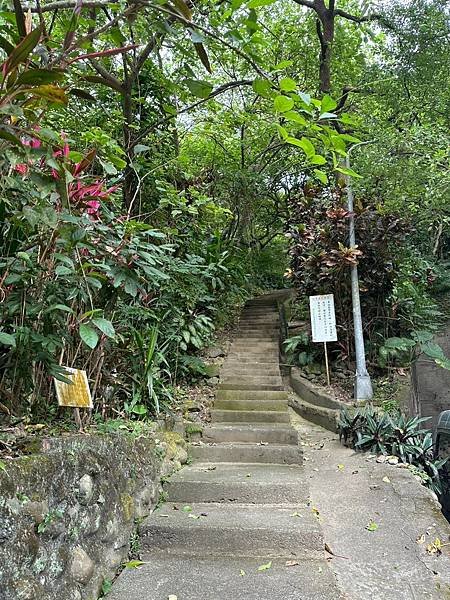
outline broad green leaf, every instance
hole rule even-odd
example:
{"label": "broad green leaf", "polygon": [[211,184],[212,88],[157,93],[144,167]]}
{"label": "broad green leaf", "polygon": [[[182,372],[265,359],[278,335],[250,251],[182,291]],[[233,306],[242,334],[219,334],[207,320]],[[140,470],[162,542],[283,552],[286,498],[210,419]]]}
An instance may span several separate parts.
{"label": "broad green leaf", "polygon": [[313,172],[315,177],[325,185],[328,183],[328,178],[327,174],[323,171],[318,169],[314,169]]}
{"label": "broad green leaf", "polygon": [[6,472],[6,463],[4,461],[0,460],[0,471]]}
{"label": "broad green leaf", "polygon": [[333,111],[337,106],[337,102],[328,95],[325,95],[322,99],[320,103],[321,112],[324,113]]}
{"label": "broad green leaf", "polygon": [[39,27],[30,32],[12,51],[3,65],[3,72],[5,76],[21,63],[26,61],[29,56],[40,40],[41,34],[41,28]]}
{"label": "broad green leaf", "polygon": [[356,178],[362,178],[362,176],[357,173],[352,169],[351,169],[344,167],[336,167],[335,170],[345,175]]}
{"label": "broad green leaf", "polygon": [[292,109],[294,105],[294,101],[290,98],[281,94],[274,99],[274,107],[277,112],[283,113]]}
{"label": "broad green leaf", "polygon": [[68,103],[68,99],[64,89],[61,88],[54,85],[49,84],[47,85],[41,85],[37,87],[32,89],[33,95],[40,97],[50,102],[66,105]]}
{"label": "broad green leaf", "polygon": [[28,69],[21,74],[18,78],[16,82],[17,85],[24,85],[47,84],[55,82],[61,82],[64,78],[64,74],[61,70],[41,69]]}
{"label": "broad green leaf", "polygon": [[288,111],[283,114],[284,118],[285,118],[300,125],[306,126],[308,123],[306,119],[300,114],[294,111]]}
{"label": "broad green leaf", "polygon": [[0,139],[2,139],[14,144],[20,147],[24,146],[23,145],[20,139],[3,126],[1,127],[0,128]]}
{"label": "broad green leaf", "polygon": [[108,320],[100,317],[92,318],[92,323],[103,333],[110,338],[115,338],[115,330],[112,323]]}
{"label": "broad green leaf", "polygon": [[296,82],[292,79],[288,77],[281,79],[281,80],[279,85],[281,90],[286,92],[295,91],[297,86]]}
{"label": "broad green leaf", "polygon": [[280,71],[285,69],[293,65],[293,61],[291,60],[285,60],[276,64],[271,70],[273,72]]}
{"label": "broad green leaf", "polygon": [[429,341],[421,344],[421,349],[424,354],[431,358],[436,359],[441,359],[439,360],[446,359],[442,348],[437,344]]}
{"label": "broad green leaf", "polygon": [[327,161],[326,160],[324,156],[315,154],[315,155],[310,158],[310,162],[313,164],[317,165],[321,165],[326,164]]}
{"label": "broad green leaf", "polygon": [[305,104],[309,106],[311,103],[311,95],[303,92],[297,92],[300,98]]}
{"label": "broad green leaf", "polygon": [[261,572],[270,569],[272,565],[272,561],[269,561],[268,563],[260,565],[257,570]]}
{"label": "broad green leaf", "polygon": [[173,4],[174,4],[178,12],[186,19],[190,21],[192,18],[192,14],[191,10],[187,4],[184,0],[173,0]]}
{"label": "broad green leaf", "polygon": [[287,140],[287,139],[289,136],[288,131],[283,127],[278,124],[277,125],[277,129],[280,135],[280,136],[283,140]]}
{"label": "broad green leaf", "polygon": [[8,346],[15,347],[16,345],[16,341],[14,336],[5,332],[0,332],[0,344]]}
{"label": "broad green leaf", "polygon": [[97,345],[99,340],[99,336],[95,330],[91,326],[84,324],[80,324],[79,331],[80,337],[85,344],[93,350]]}
{"label": "broad green leaf", "polygon": [[321,113],[319,117],[319,120],[328,119],[333,119],[337,118],[337,115],[335,113],[329,112],[323,112],[325,113]]}
{"label": "broad green leaf", "polygon": [[271,83],[266,79],[255,79],[252,84],[252,87],[255,93],[265,98],[270,97],[271,85]]}
{"label": "broad green leaf", "polygon": [[208,97],[211,93],[214,87],[209,83],[207,81],[190,79],[185,79],[184,82],[187,86],[193,95],[203,99]]}
{"label": "broad green leaf", "polygon": [[315,155],[315,150],[314,146],[310,140],[304,137],[300,139],[293,137],[289,137],[286,141],[290,144],[294,145],[303,149],[308,158],[309,158]]}
{"label": "broad green leaf", "polygon": [[147,151],[151,149],[149,146],[141,144],[137,144],[134,148],[134,152],[135,154],[139,154]]}
{"label": "broad green leaf", "polygon": [[247,3],[248,8],[255,8],[263,6],[267,6],[272,4],[277,1],[275,0],[249,0],[251,1]]}
{"label": "broad green leaf", "polygon": [[[202,43],[194,42],[194,46],[195,50],[203,65],[209,73],[212,73],[212,70],[208,55],[204,46]],[[212,87],[211,90],[212,92]],[[210,91],[208,94],[209,95]]]}

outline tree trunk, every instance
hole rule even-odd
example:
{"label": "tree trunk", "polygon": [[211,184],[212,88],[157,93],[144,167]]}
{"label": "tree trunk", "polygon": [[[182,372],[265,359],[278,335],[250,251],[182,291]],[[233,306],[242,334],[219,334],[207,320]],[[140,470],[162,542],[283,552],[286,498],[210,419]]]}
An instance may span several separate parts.
{"label": "tree trunk", "polygon": [[317,30],[321,48],[319,58],[320,65],[319,68],[319,80],[320,82],[319,89],[322,94],[330,93],[331,89],[331,67],[332,49],[334,38],[334,11],[325,8],[322,10],[318,11]]}

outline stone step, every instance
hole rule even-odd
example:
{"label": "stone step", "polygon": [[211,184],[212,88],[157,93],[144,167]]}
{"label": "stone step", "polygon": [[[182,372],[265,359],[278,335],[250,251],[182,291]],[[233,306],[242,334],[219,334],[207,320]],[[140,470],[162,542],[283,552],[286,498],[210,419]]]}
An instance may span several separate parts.
{"label": "stone step", "polygon": [[290,423],[289,411],[258,411],[254,410],[248,411],[237,410],[237,411],[232,410],[212,409],[211,411],[211,421],[217,423],[231,422],[244,423]]}
{"label": "stone step", "polygon": [[288,393],[285,391],[259,390],[230,390],[218,389],[216,393],[216,400],[288,400]]}
{"label": "stone step", "polygon": [[244,362],[246,361],[251,362],[256,362],[264,360],[266,362],[273,361],[279,363],[279,353],[270,350],[266,352],[231,352],[228,354],[228,358]]}
{"label": "stone step", "polygon": [[164,488],[169,502],[180,502],[189,504],[197,502],[264,504],[293,504],[308,501],[308,487],[301,473],[301,468],[297,465],[273,465],[241,464],[237,465],[225,463],[215,465],[211,463],[196,463],[176,473],[165,483]]}
{"label": "stone step", "polygon": [[238,353],[242,352],[247,353],[265,353],[269,351],[276,353],[280,352],[279,351],[279,343],[277,340],[271,341],[255,341],[248,339],[239,339],[231,343],[230,350],[231,353],[237,352]]}
{"label": "stone step", "polygon": [[280,374],[274,375],[264,375],[262,374],[258,376],[252,375],[228,375],[222,372],[221,375],[221,384],[247,384],[276,385],[283,385],[282,379]]}
{"label": "stone step", "polygon": [[260,400],[222,400],[220,399],[215,401],[214,406],[216,410],[248,411],[280,411],[287,410],[288,404],[287,399],[275,400],[268,399]]}
{"label": "stone step", "polygon": [[[272,557],[292,558],[313,556],[322,557],[324,549],[324,543],[318,522],[310,508],[295,504],[290,506],[236,504],[231,511],[229,506],[221,504],[193,503],[189,512],[185,512],[182,506],[167,502],[142,523],[140,527],[142,548],[146,550],[164,550],[171,554],[197,556],[222,556],[251,557],[256,556],[268,559]],[[291,516],[295,511],[299,516]]]}
{"label": "stone step", "polygon": [[224,366],[231,364],[232,365],[241,365],[251,363],[249,364],[262,365],[267,364],[273,366],[274,365],[279,366],[279,355],[275,356],[265,357],[264,355],[250,356],[241,353],[240,355],[233,354],[232,356],[228,356],[224,363]]}
{"label": "stone step", "polygon": [[202,440],[207,443],[210,442],[216,443],[227,442],[233,442],[260,443],[258,442],[281,444],[298,444],[298,433],[294,428],[285,424],[275,423],[267,425],[258,423],[250,424],[229,424],[223,423],[209,426],[204,428],[202,434]]}
{"label": "stone step", "polygon": [[[286,559],[273,559],[271,568],[263,572],[258,571],[258,567],[269,561],[252,558],[240,558],[169,556],[154,553],[141,556],[145,564],[136,569],[125,569],[115,582],[111,592],[107,596],[108,600],[166,600],[172,596],[182,600],[338,600],[342,597],[336,584],[334,576],[325,560],[301,560],[294,567],[285,565]],[[239,576],[242,571],[246,576]]]}
{"label": "stone step", "polygon": [[238,383],[223,383],[219,384],[219,389],[232,390],[251,391],[255,390],[268,391],[280,391],[284,390],[284,384],[259,384],[253,381],[253,384],[251,381],[246,383],[242,382]]}
{"label": "stone step", "polygon": [[262,339],[278,339],[280,334],[279,327],[252,327],[241,327],[234,332],[236,340],[239,337]]}
{"label": "stone step", "polygon": [[224,380],[230,377],[242,378],[247,377],[257,377],[259,373],[263,376],[280,376],[280,370],[278,366],[264,365],[260,365],[258,364],[249,366],[248,364],[243,366],[239,363],[235,365],[224,364],[220,372],[220,378]]}
{"label": "stone step", "polygon": [[227,377],[234,376],[238,377],[245,376],[256,377],[260,374],[264,376],[275,376],[280,375],[280,368],[275,365],[266,365],[257,363],[253,365],[248,364],[244,365],[240,363],[231,364],[229,363],[225,363],[220,371],[220,378],[224,379]]}
{"label": "stone step", "polygon": [[262,463],[281,464],[303,464],[303,457],[301,448],[295,445],[277,445],[273,444],[267,445],[239,443],[204,444],[197,446],[191,446],[190,452],[193,459],[204,462]]}

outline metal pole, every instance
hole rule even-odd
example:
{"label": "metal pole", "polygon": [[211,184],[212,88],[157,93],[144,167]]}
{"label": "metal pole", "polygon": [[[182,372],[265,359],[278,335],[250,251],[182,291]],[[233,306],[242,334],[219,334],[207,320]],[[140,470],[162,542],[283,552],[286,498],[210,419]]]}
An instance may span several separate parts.
{"label": "metal pole", "polygon": [[[351,266],[351,285],[355,346],[356,368],[354,391],[354,396],[355,400],[371,400],[373,396],[373,392],[370,375],[367,370],[366,365],[361,309],[359,283],[357,265]],[[353,213],[354,205],[354,199],[350,176],[346,175],[347,203],[348,211],[351,213],[349,227],[349,243],[350,247],[356,246],[355,225]],[[346,167],[350,170],[350,153],[355,147],[372,142],[362,142],[351,147],[348,152],[345,161]]]}

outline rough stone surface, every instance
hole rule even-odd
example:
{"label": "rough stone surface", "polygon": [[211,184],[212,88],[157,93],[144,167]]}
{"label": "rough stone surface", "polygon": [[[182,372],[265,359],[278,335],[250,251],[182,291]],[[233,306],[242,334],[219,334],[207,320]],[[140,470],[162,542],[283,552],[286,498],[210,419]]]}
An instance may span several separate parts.
{"label": "rough stone surface", "polygon": [[[431,417],[431,420],[427,423],[427,427],[433,428],[437,423],[438,417],[441,412],[450,408],[450,371],[442,368],[435,364],[435,362],[425,355],[421,355],[412,367],[412,384],[410,404],[410,410],[412,414],[418,414],[424,417]],[[446,356],[450,356],[450,324],[448,324],[446,330],[436,337],[433,341],[440,345]]]}
{"label": "rough stone surface", "polygon": [[159,498],[161,474],[167,475],[188,459],[183,440],[178,434],[157,432],[158,441],[140,438],[136,440],[122,435],[106,436],[77,435],[69,437],[46,439],[35,446],[42,452],[6,461],[5,471],[0,471],[0,600],[97,600],[104,579],[113,578],[118,568],[128,556],[130,536],[135,529],[135,520],[148,516],[154,508]]}
{"label": "rough stone surface", "polygon": [[[345,598],[363,600],[448,600],[450,596],[450,557],[449,546],[444,546],[441,556],[430,555],[425,548],[438,537],[444,544],[450,542],[450,526],[443,516],[434,495],[417,481],[409,470],[377,461],[366,454],[358,453],[341,445],[335,435],[294,415],[293,420],[303,441],[305,456],[305,474],[309,480],[311,502],[318,512],[325,542],[334,555],[329,555],[329,564],[336,576],[339,586],[346,594]],[[378,528],[370,532],[366,526],[373,521]]]}

